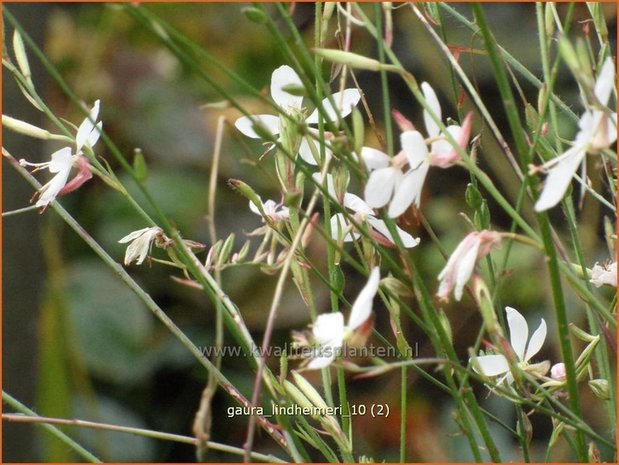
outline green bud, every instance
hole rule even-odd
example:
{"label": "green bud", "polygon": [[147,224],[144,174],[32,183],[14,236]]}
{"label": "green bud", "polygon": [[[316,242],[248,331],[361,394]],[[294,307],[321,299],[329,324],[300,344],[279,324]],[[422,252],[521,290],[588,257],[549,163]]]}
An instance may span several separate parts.
{"label": "green bud", "polygon": [[341,268],[342,267],[333,267],[330,278],[331,284],[333,288],[335,293],[339,295],[342,293],[345,286],[345,276]]}
{"label": "green bud", "polygon": [[481,194],[477,188],[473,184],[469,183],[467,186],[465,193],[465,199],[468,206],[474,210],[477,210],[480,206],[483,200]]}
{"label": "green bud", "polygon": [[234,246],[235,237],[234,233],[231,233],[222,245],[221,250],[217,258],[217,262],[216,266],[221,267],[227,260],[231,253]]}
{"label": "green bud", "polygon": [[593,393],[599,398],[603,400],[609,400],[610,396],[609,395],[609,388],[608,381],[604,379],[593,379],[588,382],[588,384]]}
{"label": "green bud", "polygon": [[59,140],[71,143],[73,142],[73,140],[65,136],[53,134],[48,131],[28,123],[3,114],[2,117],[2,126],[18,133],[44,140]]}
{"label": "green bud", "polygon": [[251,245],[251,241],[247,240],[243,245],[239,252],[236,254],[234,262],[240,262],[244,261],[248,254]]}
{"label": "green bud", "polygon": [[263,217],[267,217],[265,212],[261,201],[259,197],[251,187],[247,184],[242,181],[235,179],[228,179],[228,185],[236,191],[242,195],[255,205]]}
{"label": "green bud", "polygon": [[292,371],[292,375],[296,384],[304,395],[317,407],[327,409],[328,405],[315,388],[302,376],[296,371]]}
{"label": "green bud", "polygon": [[550,450],[557,442],[565,428],[565,424],[553,418],[552,420],[553,424],[553,429],[548,444],[548,449]]}
{"label": "green bud", "polygon": [[503,338],[503,333],[498,321],[494,308],[492,296],[487,286],[481,277],[475,275],[473,283],[473,288],[475,299],[483,319],[486,330],[494,342],[502,338]]}
{"label": "green bud", "polygon": [[[544,82],[540,88],[538,95],[537,106],[537,111],[540,115],[544,114],[548,99],[548,90],[547,86]],[[536,122],[536,126],[534,127],[537,127],[538,122]]]}
{"label": "green bud", "polygon": [[293,384],[289,380],[284,380],[284,387],[287,393],[292,400],[296,403],[303,408],[311,409],[310,411],[314,409],[313,405],[307,397]]}
{"label": "green bud", "polygon": [[396,69],[393,65],[388,65],[382,64],[378,61],[367,57],[350,52],[334,49],[314,48],[313,50],[316,55],[326,60],[347,66],[358,69],[363,69],[373,71],[379,71],[381,70],[392,71]]}
{"label": "green bud", "polygon": [[16,28],[13,35],[13,46],[16,59],[18,65],[23,75],[31,86],[33,86],[31,78],[31,72],[24,44],[21,35]]}
{"label": "green bud", "polygon": [[135,175],[138,181],[141,182],[145,181],[148,175],[148,171],[146,163],[141,149],[137,148],[134,151],[133,170],[134,168]]}
{"label": "green bud", "polygon": [[392,276],[387,276],[381,280],[381,285],[393,293],[402,297],[413,297],[413,293],[411,288],[405,284],[400,280]]}
{"label": "green bud", "polygon": [[291,208],[296,208],[298,209],[302,200],[302,191],[296,189],[291,189],[286,192],[284,198],[284,205]]}
{"label": "green bud", "polygon": [[574,336],[581,340],[581,341],[589,343],[597,339],[599,339],[599,336],[594,336],[590,334],[579,328],[579,327],[572,323],[570,323],[569,326],[570,331],[572,332]]}
{"label": "green bud", "polygon": [[453,344],[453,333],[451,327],[450,322],[445,312],[441,309],[438,312],[438,314],[439,320],[443,329],[446,334],[450,344]]}
{"label": "green bud", "polygon": [[260,9],[253,7],[244,7],[241,11],[249,20],[255,23],[260,24],[264,24],[267,22],[268,18],[264,11]]}
{"label": "green bud", "polygon": [[483,199],[479,208],[474,214],[474,221],[475,225],[479,227],[479,229],[489,229],[490,225],[490,214],[488,206],[486,200]]}

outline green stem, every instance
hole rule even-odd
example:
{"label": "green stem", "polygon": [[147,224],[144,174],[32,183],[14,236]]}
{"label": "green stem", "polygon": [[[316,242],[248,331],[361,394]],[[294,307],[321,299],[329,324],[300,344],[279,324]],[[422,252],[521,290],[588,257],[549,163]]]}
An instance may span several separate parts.
{"label": "green stem", "polygon": [[[92,463],[101,463],[103,462],[55,426],[50,424],[41,424],[41,427],[64,443],[84,459]],[[27,407],[17,400],[3,390],[2,393],[2,401],[7,403],[18,411],[26,415],[33,417],[38,416],[37,413]]]}
{"label": "green stem", "polygon": [[[197,445],[197,439],[193,437],[150,430],[140,428],[128,427],[103,423],[74,419],[68,419],[44,417],[38,416],[33,412],[27,409],[23,411],[24,415],[2,414],[2,419],[10,422],[29,423],[41,424],[42,426],[63,425],[110,431],[131,434],[161,440],[193,445]],[[208,447],[210,449],[235,455],[243,455],[243,449],[212,441],[207,441]],[[277,463],[289,463],[270,454],[269,455],[253,452],[251,458],[264,462]],[[3,401],[5,395],[9,396],[3,392]]]}

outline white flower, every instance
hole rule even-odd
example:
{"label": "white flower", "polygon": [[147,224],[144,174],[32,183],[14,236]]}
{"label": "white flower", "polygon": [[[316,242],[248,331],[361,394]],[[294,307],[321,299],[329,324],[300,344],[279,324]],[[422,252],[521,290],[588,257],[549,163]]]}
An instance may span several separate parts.
{"label": "white flower", "polygon": [[[528,341],[529,333],[528,325],[524,317],[516,310],[510,307],[506,307],[507,318],[510,334],[510,344],[518,360],[518,366],[521,368],[526,368],[530,359],[539,352],[545,340],[547,333],[547,327],[543,317],[539,326]],[[483,355],[475,357],[476,363],[472,364],[476,372],[479,368],[481,374],[488,377],[492,377],[505,374],[496,384],[499,384],[506,380],[508,384],[512,384],[513,380],[507,358],[501,354],[493,354],[491,355]]]}
{"label": "white flower", "polygon": [[124,259],[125,266],[129,265],[135,260],[136,265],[141,265],[152,248],[153,241],[163,238],[163,230],[158,227],[148,227],[132,232],[118,241],[120,243],[126,243],[131,242],[127,248]]}
{"label": "white flower", "polygon": [[312,331],[315,341],[321,346],[317,349],[318,355],[309,362],[307,369],[317,369],[326,367],[331,364],[341,350],[345,340],[351,337],[353,332],[369,319],[372,311],[373,300],[378,290],[380,278],[379,267],[374,267],[371,272],[368,281],[353,304],[347,326],[344,322],[344,318],[341,312],[322,314],[317,317],[314,323]]}
{"label": "white flower", "polygon": [[[303,109],[302,105],[303,97],[293,95],[283,89],[294,86],[301,87],[303,82],[290,66],[282,65],[273,72],[271,80],[271,97],[283,112],[293,117],[301,113]],[[331,96],[335,104],[335,108],[328,98],[323,99],[322,106],[328,119],[337,123],[338,114],[343,118],[352,112],[352,108],[359,102],[361,96],[358,90],[350,88],[336,93]],[[280,135],[282,121],[278,115],[260,114],[258,115],[245,116],[236,120],[235,125],[239,131],[248,137],[261,139],[254,129],[254,125],[259,124],[274,136]],[[304,137],[299,148],[299,154],[303,160],[312,165],[317,165],[312,148],[319,153],[314,137]],[[307,124],[318,124],[320,115],[317,108],[303,121]],[[318,136],[318,131],[308,128],[309,132]],[[324,143],[329,154],[328,144]]]}
{"label": "white flower", "polygon": [[[373,209],[357,195],[351,193],[345,192],[343,196],[343,206],[352,211],[356,222],[361,223],[367,221],[371,228],[372,235],[377,241],[389,246],[393,246],[396,242],[391,232],[384,221],[376,217]],[[331,234],[334,240],[339,239],[340,235],[345,232],[343,239],[344,242],[351,242],[357,240],[361,235],[358,231],[354,230],[352,225],[343,213],[337,213],[331,217],[330,222]],[[402,244],[406,248],[411,248],[417,246],[420,242],[419,238],[415,238],[395,224],[396,231]],[[327,174],[327,187],[329,192],[332,197],[337,198],[331,175]],[[320,173],[314,173],[313,177],[319,184],[321,181]]]}
{"label": "white flower", "polygon": [[[270,199],[265,202],[262,202],[262,199],[258,196],[262,205],[265,214],[272,222],[277,223],[281,221],[289,220],[289,211],[288,207],[283,206]],[[249,207],[252,212],[260,216],[263,216],[258,208],[254,203],[250,201],[249,203]],[[264,217],[263,220],[264,223]]]}
{"label": "white flower", "polygon": [[[392,158],[380,151],[363,146],[361,155],[366,165],[371,172],[365,191],[366,202],[373,208],[381,208],[389,203],[388,215],[393,218],[400,216],[413,204],[419,208],[423,186],[430,166],[449,168],[461,160],[457,152],[428,112],[424,110],[424,120],[430,143],[429,151],[423,136],[417,130],[407,129],[401,135],[401,153]],[[449,125],[446,130],[462,148],[466,147],[472,129],[472,113],[468,113],[461,127],[457,125]],[[442,116],[440,104],[434,91],[428,83],[424,82],[421,87],[428,105],[440,120]],[[412,124],[397,112],[393,115],[398,119],[401,127],[412,128]],[[407,162],[409,169],[404,173],[402,169]]]}
{"label": "white flower", "polygon": [[[97,99],[89,113],[89,117],[83,120],[77,131],[75,142],[77,151],[73,154],[71,147],[65,147],[53,153],[49,162],[41,163],[31,163],[20,159],[21,166],[35,166],[35,171],[47,168],[49,172],[56,175],[49,182],[42,186],[39,192],[39,198],[35,205],[44,208],[58,196],[66,194],[76,189],[92,177],[88,162],[83,158],[82,149],[86,146],[92,148],[99,139],[103,123],[92,124],[98,117],[100,103]],[[78,166],[79,172],[69,185],[67,182],[74,163]]]}
{"label": "white flower", "polygon": [[443,269],[437,277],[440,282],[437,296],[442,300],[448,300],[453,289],[456,300],[461,300],[463,289],[473,273],[477,260],[490,252],[491,248],[499,244],[501,240],[501,234],[496,232],[487,230],[477,232],[473,232],[467,235],[459,244],[454,251]]}
{"label": "white flower", "polygon": [[542,192],[535,205],[535,210],[539,212],[547,210],[559,203],[564,196],[575,174],[587,153],[598,154],[616,141],[617,137],[617,116],[615,112],[611,113],[607,108],[600,108],[600,106],[607,107],[615,85],[615,66],[609,57],[605,62],[596,81],[593,92],[598,102],[593,106],[586,104],[587,108],[578,123],[578,131],[571,147],[561,155],[543,164],[541,168],[548,172]]}
{"label": "white flower", "polygon": [[599,265],[597,262],[594,266],[591,272],[591,277],[590,282],[599,288],[603,285],[607,285],[617,287],[617,262],[613,262],[609,264]]}
{"label": "white flower", "polygon": [[[365,200],[371,208],[381,208],[389,203],[388,216],[394,218],[400,216],[413,204],[419,206],[422,187],[429,167],[428,150],[423,137],[418,131],[405,131],[400,135],[402,152],[393,158],[378,150],[367,147],[363,147],[361,155],[366,165],[371,171],[364,193]],[[407,162],[410,168],[405,173],[401,170]]]}

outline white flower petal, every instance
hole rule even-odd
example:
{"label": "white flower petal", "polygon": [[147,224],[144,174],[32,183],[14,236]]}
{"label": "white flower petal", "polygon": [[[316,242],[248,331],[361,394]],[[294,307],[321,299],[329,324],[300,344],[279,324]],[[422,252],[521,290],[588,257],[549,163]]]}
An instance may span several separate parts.
{"label": "white flower petal", "polygon": [[[435,92],[431,86],[427,82],[423,82],[421,86],[425,99],[428,105],[440,120],[442,120],[441,107]],[[438,136],[440,132],[439,126],[425,109],[423,114],[425,126],[429,136],[432,138]]]}
{"label": "white flower petal", "polygon": [[247,137],[260,139],[261,138],[255,131],[253,127],[256,124],[261,124],[267,130],[274,135],[279,134],[279,117],[267,114],[262,114],[260,115],[243,116],[236,120],[235,125],[237,129]]}
{"label": "white flower petal", "polygon": [[320,348],[317,349],[322,355],[313,358],[308,364],[306,368],[310,370],[326,368],[328,366],[335,360],[337,354],[337,350],[330,347]]}
{"label": "white flower petal", "polygon": [[52,173],[57,173],[65,170],[68,168],[70,169],[72,165],[72,153],[70,147],[66,147],[54,152],[51,156],[51,160],[48,165],[48,170]]}
{"label": "white flower petal", "polygon": [[538,200],[535,205],[535,210],[539,212],[547,210],[558,204],[564,196],[571,182],[573,177],[586,154],[584,146],[578,145],[571,148],[562,155],[562,160],[549,170],[548,174],[545,180],[544,187]]}
{"label": "white flower petal", "polygon": [[148,227],[142,229],[134,231],[125,236],[117,242],[120,243],[126,243],[132,241],[141,236],[149,230],[152,228]]}
{"label": "white flower petal", "polygon": [[[374,229],[384,236],[388,239],[395,244],[396,242],[388,228],[383,220],[378,219],[372,216],[368,216],[368,221]],[[411,235],[405,231],[400,228],[396,225],[395,229],[398,234],[399,238],[405,248],[411,248],[417,246],[421,240],[419,238],[415,238]]]}
{"label": "white flower petal", "polygon": [[[477,356],[476,359],[477,363],[482,374],[488,377],[496,376],[504,373],[509,371],[509,365],[507,359],[502,355],[498,354],[496,355],[491,355]],[[475,369],[475,364],[472,364],[473,368]]]}
{"label": "white flower petal", "polygon": [[373,209],[367,205],[365,201],[358,196],[347,192],[344,196],[343,202],[345,207],[348,208],[356,213],[360,213],[366,215],[373,215],[374,213]]}
{"label": "white flower petal", "polygon": [[510,343],[519,360],[524,361],[525,359],[525,349],[529,332],[526,320],[517,310],[511,307],[506,307],[507,320],[510,332]]}
{"label": "white flower petal", "polygon": [[464,287],[469,280],[474,270],[480,245],[480,241],[478,240],[472,243],[471,247],[458,261],[456,265],[457,267],[455,275],[455,283],[454,296],[457,301],[460,301],[462,297]]}
{"label": "white flower petal", "polygon": [[379,150],[373,148],[367,147],[362,147],[361,152],[361,156],[363,159],[366,166],[370,171],[382,168],[388,167],[391,162],[391,158],[386,154]]}
{"label": "white flower petal", "polygon": [[[328,98],[323,99],[322,104],[326,117],[329,121],[336,122],[338,121],[338,112],[342,119],[351,113],[353,107],[357,105],[361,97],[360,92],[356,89],[350,88],[332,95],[332,98],[335,104],[335,109]],[[318,124],[320,112],[316,108],[306,120],[306,124]]]}
{"label": "white flower petal", "polygon": [[291,109],[300,109],[302,104],[303,97],[293,95],[283,90],[284,87],[289,86],[302,86],[303,85],[301,80],[295,71],[290,66],[284,65],[278,68],[272,73],[271,82],[271,96],[277,105],[287,112]]}
{"label": "white flower petal", "polygon": [[[88,142],[91,137],[91,133],[95,130],[96,126],[96,122],[98,115],[100,106],[100,102],[98,99],[94,104],[89,114],[88,118],[84,119],[80,125],[77,132],[75,142],[76,140],[76,146],[78,151]],[[95,144],[90,144],[91,147]]]}
{"label": "white flower petal", "polygon": [[99,139],[101,135],[102,127],[103,123],[99,122],[93,129],[91,133],[89,135],[85,143],[85,146],[92,148],[96,143]]}
{"label": "white flower petal", "polygon": [[428,165],[424,165],[417,169],[407,173],[397,187],[392,200],[389,205],[388,216],[392,218],[400,217],[413,203],[418,207],[420,202],[421,192],[428,169]]}
{"label": "white flower petal", "polygon": [[374,267],[371,272],[368,281],[359,294],[352,307],[347,327],[351,330],[354,330],[363,324],[370,316],[372,309],[373,300],[378,290],[380,278],[379,267]]}
{"label": "white flower petal", "polygon": [[605,61],[596,81],[594,89],[594,93],[601,104],[607,106],[613,89],[616,84],[615,73],[615,65],[610,57],[605,60]]}
{"label": "white flower petal", "polygon": [[428,165],[428,150],[423,137],[418,131],[406,131],[401,134],[401,145],[408,161],[411,169],[416,169],[424,164]]}
{"label": "white flower petal", "polygon": [[399,169],[391,167],[387,167],[385,168],[377,169],[370,174],[368,181],[365,187],[364,196],[366,203],[373,208],[380,208],[388,203],[393,193],[395,186],[399,181],[398,177],[403,176]]}
{"label": "white flower petal", "polygon": [[310,144],[312,144],[317,155],[321,154],[320,153],[320,149],[317,145],[315,140],[303,137],[300,145],[298,154],[305,162],[311,165],[317,165],[317,162],[312,151]]}
{"label": "white flower petal", "polygon": [[43,186],[39,192],[40,196],[35,205],[37,207],[44,207],[54,200],[62,189],[66,184],[71,170],[71,165],[69,167],[59,171],[57,173],[48,183]]}
{"label": "white flower petal", "polygon": [[[349,225],[350,224],[346,221],[345,214],[339,213],[332,216],[330,220],[331,235],[334,240],[338,240],[341,234],[348,229]],[[347,232],[343,239],[344,242],[351,242],[357,239],[361,234],[354,230]]]}
{"label": "white flower petal", "polygon": [[540,325],[533,334],[530,339],[527,348],[524,358],[524,361],[529,361],[533,356],[537,354],[543,345],[546,338],[547,332],[547,328],[545,320],[542,317]]}
{"label": "white flower petal", "polygon": [[590,282],[598,288],[603,285],[607,285],[617,287],[617,264],[618,263],[614,262],[607,266],[602,266],[596,263],[591,271],[591,277]]}
{"label": "white flower petal", "polygon": [[344,331],[344,318],[341,312],[333,312],[319,315],[314,322],[312,331],[315,339],[320,345],[334,347],[341,347],[343,343]]}

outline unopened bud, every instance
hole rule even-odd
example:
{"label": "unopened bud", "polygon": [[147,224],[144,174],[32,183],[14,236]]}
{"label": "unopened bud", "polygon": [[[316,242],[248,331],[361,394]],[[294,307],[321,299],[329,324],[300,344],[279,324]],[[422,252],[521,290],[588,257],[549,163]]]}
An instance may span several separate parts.
{"label": "unopened bud", "polygon": [[293,384],[289,380],[284,380],[284,387],[287,393],[293,401],[303,408],[307,408],[311,411],[314,411],[314,406],[306,396]]}
{"label": "unopened bud", "polygon": [[72,139],[65,136],[53,134],[48,131],[23,121],[11,117],[6,115],[2,115],[2,126],[21,134],[44,140],[60,140],[68,142],[72,142]]}
{"label": "unopened bud", "polygon": [[383,70],[388,71],[397,69],[392,65],[382,64],[377,60],[353,53],[341,50],[318,48],[312,49],[316,55],[329,61],[359,69],[363,69],[373,71],[379,71]]}
{"label": "unopened bud", "polygon": [[32,84],[31,77],[31,73],[27,56],[23,40],[20,34],[16,28],[13,35],[13,46],[16,59],[18,65],[23,75],[26,79],[31,86]]}
{"label": "unopened bud", "polygon": [[599,398],[603,400],[609,400],[609,388],[608,381],[604,379],[593,379],[588,382],[588,384],[593,393]]}
{"label": "unopened bud", "polygon": [[296,371],[292,371],[292,375],[295,382],[301,391],[315,406],[320,408],[327,409],[328,406],[317,390],[302,376]]}
{"label": "unopened bud", "polygon": [[550,374],[551,374],[551,378],[558,381],[564,381],[566,378],[566,369],[565,364],[561,362],[556,364],[552,366]]}

